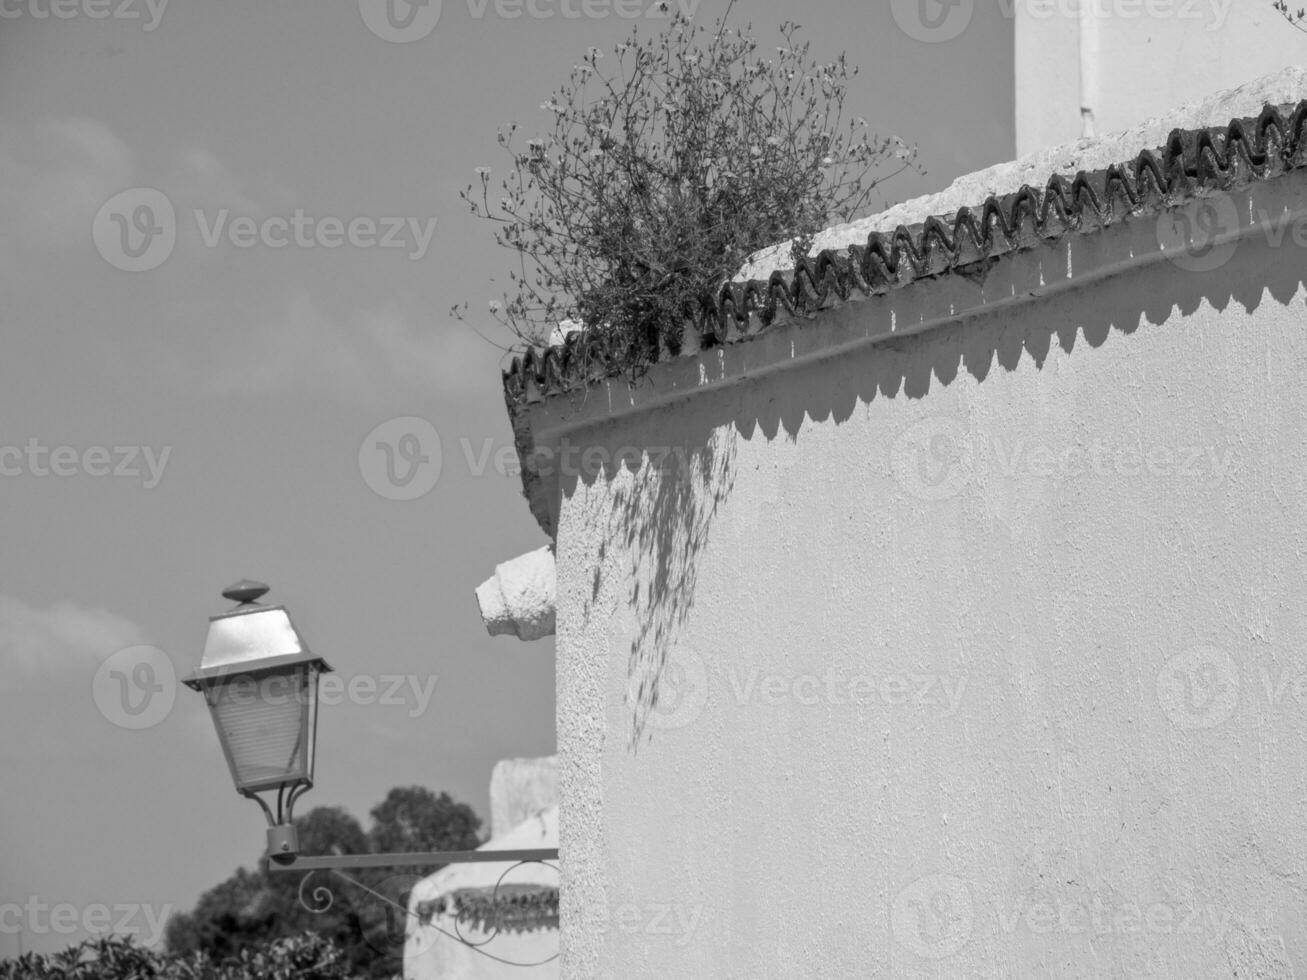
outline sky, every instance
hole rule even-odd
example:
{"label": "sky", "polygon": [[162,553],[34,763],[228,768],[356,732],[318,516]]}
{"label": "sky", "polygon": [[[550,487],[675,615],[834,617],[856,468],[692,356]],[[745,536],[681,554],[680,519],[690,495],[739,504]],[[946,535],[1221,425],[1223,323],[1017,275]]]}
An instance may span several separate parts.
{"label": "sky", "polygon": [[[487,783],[495,761],[555,751],[553,642],[487,637],[472,592],[498,564],[547,543],[521,496],[499,377],[505,334],[486,313],[511,264],[457,197],[480,166],[503,167],[494,135],[501,122],[545,129],[542,103],[592,45],[608,51],[632,29],[658,30],[663,22],[634,0],[434,0],[421,7],[387,1],[0,0],[0,639],[0,956],[55,949],[110,928],[155,941],[166,918],[263,852],[263,815],[234,791],[201,698],[175,682],[196,666],[210,615],[231,607],[219,592],[244,576],[269,583],[312,648],[331,662],[342,684],[320,714],[316,787],[299,806],[342,805],[362,820],[392,786],[421,785],[471,804],[488,822]],[[823,59],[845,50],[860,67],[847,108],[919,148],[924,174],[905,174],[884,187],[888,203],[944,187],[957,176],[1013,156],[1012,21],[977,8],[967,29],[945,44],[909,36],[885,4],[856,0],[737,0],[730,16],[769,44],[782,20],[797,19]],[[680,0],[695,19],[712,23],[727,0]],[[467,323],[448,311],[467,301]]]}

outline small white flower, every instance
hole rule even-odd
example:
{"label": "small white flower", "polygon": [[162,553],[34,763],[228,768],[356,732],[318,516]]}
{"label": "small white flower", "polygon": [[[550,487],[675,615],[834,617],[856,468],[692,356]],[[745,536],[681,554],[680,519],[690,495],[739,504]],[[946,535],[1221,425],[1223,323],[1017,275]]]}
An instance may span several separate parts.
{"label": "small white flower", "polygon": [[482,166],[476,168],[475,171],[480,177],[484,179],[489,177],[492,173],[491,168]]}
{"label": "small white flower", "polygon": [[489,311],[492,315],[496,315],[500,313],[502,309],[502,302],[495,300],[491,300],[488,304]]}

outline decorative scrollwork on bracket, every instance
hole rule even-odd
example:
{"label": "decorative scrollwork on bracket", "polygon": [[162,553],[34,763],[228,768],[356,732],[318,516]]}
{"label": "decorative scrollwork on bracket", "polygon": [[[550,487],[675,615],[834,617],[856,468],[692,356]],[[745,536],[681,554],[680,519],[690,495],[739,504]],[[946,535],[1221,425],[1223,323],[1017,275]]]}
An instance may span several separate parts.
{"label": "decorative scrollwork on bracket", "polygon": [[298,898],[301,905],[310,912],[316,914],[322,914],[329,910],[334,903],[334,894],[328,886],[321,884],[314,887],[311,892],[312,905],[306,895],[306,888],[316,871],[309,871],[301,881],[298,890]]}
{"label": "decorative scrollwork on bracket", "polygon": [[[460,925],[467,912],[456,913],[453,933],[428,920],[417,916],[419,925],[433,929],[446,936],[491,959],[506,965],[524,967],[539,966],[558,958],[558,952],[543,960],[531,963],[523,963],[507,960],[481,949],[499,935],[503,927],[499,917],[495,918],[492,931],[479,941],[474,941],[463,936]],[[317,873],[315,869],[306,873],[299,886],[298,895],[300,904],[311,913],[323,914],[333,906],[335,897],[331,888],[322,883],[309,888],[310,879]],[[397,909],[409,917],[416,917],[414,913],[408,910],[354,878],[338,870],[331,870],[332,873],[381,902]],[[501,874],[496,882],[491,899],[492,907],[498,907],[500,890],[505,878],[516,869],[526,864],[540,864],[558,871],[557,865],[543,860],[522,860],[514,863]]]}

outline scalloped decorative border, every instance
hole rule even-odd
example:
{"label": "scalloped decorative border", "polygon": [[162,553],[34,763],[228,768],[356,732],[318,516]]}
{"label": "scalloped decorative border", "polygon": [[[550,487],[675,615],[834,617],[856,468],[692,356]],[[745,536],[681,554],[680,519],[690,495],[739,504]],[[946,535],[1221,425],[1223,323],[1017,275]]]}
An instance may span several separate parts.
{"label": "scalloped decorative border", "polygon": [[428,925],[437,914],[453,915],[467,926],[482,932],[499,931],[510,933],[527,933],[542,930],[557,930],[559,926],[559,889],[555,886],[525,884],[503,886],[496,895],[494,888],[468,887],[455,890],[437,899],[421,902],[415,910],[421,925]]}
{"label": "scalloped decorative border", "polygon": [[[649,366],[702,349],[749,339],[772,325],[780,316],[803,317],[852,298],[878,296],[920,280],[968,273],[974,266],[1076,233],[1093,234],[1128,217],[1180,206],[1207,190],[1222,190],[1265,181],[1307,165],[1307,101],[1265,107],[1258,116],[1233,118],[1226,126],[1172,130],[1163,147],[1143,150],[1132,160],[1068,177],[1054,173],[1041,190],[1027,184],[1006,195],[990,195],[983,204],[870,235],[865,244],[825,250],[800,262],[796,269],[775,271],[767,278],[724,284],[714,297],[705,297],[702,317],[686,326],[684,337],[645,352]],[[502,375],[503,390],[522,470],[523,493],[539,525],[552,539],[557,531],[530,460],[535,445],[527,406],[549,397],[574,392],[623,374],[631,352],[599,331],[584,330],[570,335],[565,343],[516,358]]]}

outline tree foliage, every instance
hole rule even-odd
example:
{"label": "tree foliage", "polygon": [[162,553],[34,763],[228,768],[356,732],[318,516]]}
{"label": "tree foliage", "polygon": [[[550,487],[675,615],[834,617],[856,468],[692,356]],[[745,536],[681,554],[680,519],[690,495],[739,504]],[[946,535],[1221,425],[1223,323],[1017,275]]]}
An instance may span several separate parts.
{"label": "tree foliage", "polygon": [[141,947],[128,938],[112,936],[87,941],[59,952],[45,955],[29,953],[19,958],[0,962],[0,980],[356,980],[360,975],[349,970],[344,954],[326,938],[310,933],[245,947],[229,957],[216,958],[202,951],[181,955],[160,953]]}
{"label": "tree foliage", "polygon": [[[310,930],[328,938],[351,970],[361,977],[389,977],[399,972],[405,933],[405,915],[410,887],[440,866],[395,872],[391,869],[362,870],[351,875],[383,900],[346,881],[309,882],[309,892],[318,883],[329,884],[334,898],[323,911],[311,911],[300,901],[299,890],[305,874],[269,873],[265,856],[256,871],[240,869],[229,878],[202,895],[192,912],[175,915],[168,923],[165,940],[169,952],[182,956],[198,954],[221,961]],[[438,795],[419,787],[394,788],[371,812],[372,823],[366,833],[355,818],[342,808],[320,807],[295,820],[302,854],[350,854],[472,849],[479,846],[480,819],[471,808],[452,799],[446,792]]]}
{"label": "tree foliage", "polygon": [[493,195],[490,168],[478,168],[480,186],[470,185],[462,194],[473,214],[494,224],[496,243],[516,254],[510,291],[490,309],[527,344],[539,345],[560,321],[574,320],[603,332],[637,364],[660,343],[676,347],[685,324],[705,313],[705,304],[754,251],[792,239],[796,253],[807,254],[813,233],[835,221],[851,220],[867,209],[887,163],[898,171],[915,165],[915,152],[896,137],[877,137],[863,118],[845,116],[846,87],[857,71],[842,54],[831,62],[816,61],[794,23],[781,24],[782,46],[764,56],[749,27],[731,30],[723,20],[710,32],[677,13],[663,32],[646,38],[637,31],[617,47],[611,69],[594,47],[542,107],[553,118],[547,132],[524,140],[516,123],[500,130],[498,140],[512,163]]}
{"label": "tree foliage", "polygon": [[478,832],[481,820],[467,805],[456,802],[444,791],[438,796],[428,789],[416,786],[392,789],[384,800],[369,812],[373,823],[368,837],[372,851],[380,853],[471,849],[479,844]]}

